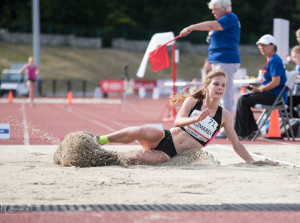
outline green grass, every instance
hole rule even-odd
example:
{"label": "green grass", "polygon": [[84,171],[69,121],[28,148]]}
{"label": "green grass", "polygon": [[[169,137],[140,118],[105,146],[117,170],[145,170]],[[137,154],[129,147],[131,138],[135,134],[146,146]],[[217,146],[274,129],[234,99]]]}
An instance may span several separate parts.
{"label": "green grass", "polygon": [[[59,80],[74,79],[82,79],[98,83],[100,79],[119,79],[123,77],[124,67],[126,63],[129,65],[129,74],[131,78],[136,78],[136,73],[143,57],[144,53],[125,51],[107,48],[99,49],[88,49],[65,47],[41,46],[40,52],[41,54],[41,75],[42,79],[55,79]],[[22,62],[26,63],[29,56],[32,56],[32,46],[28,45],[14,44],[0,41],[0,69],[9,68],[11,63]],[[180,60],[177,66],[177,78],[188,80],[195,78],[201,78],[200,73],[206,55],[194,55],[182,53],[180,56]],[[257,75],[259,69],[262,69],[266,59],[260,54],[256,55],[241,55],[242,59],[241,67],[247,69],[248,75]],[[154,73],[151,69],[149,61],[144,79],[172,78],[172,68]]]}

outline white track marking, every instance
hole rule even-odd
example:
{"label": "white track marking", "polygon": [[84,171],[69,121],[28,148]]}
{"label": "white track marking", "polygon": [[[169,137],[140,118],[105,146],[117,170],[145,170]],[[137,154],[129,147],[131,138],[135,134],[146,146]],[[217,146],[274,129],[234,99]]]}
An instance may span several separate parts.
{"label": "white track marking", "polygon": [[[271,161],[280,163],[281,164],[288,165],[294,167],[299,167],[300,169],[300,165],[299,164],[295,164],[279,160],[274,159],[269,157],[263,156],[253,153],[249,152],[249,153],[251,156],[255,156],[259,158],[266,159]],[[216,144],[215,146],[222,148],[227,149],[234,151],[232,147],[228,146],[227,146]]]}
{"label": "white track marking", "polygon": [[122,123],[117,121],[110,121],[113,123],[122,127],[128,127],[128,125]]}
{"label": "white track marking", "polygon": [[97,121],[94,120],[86,117],[78,113],[73,112],[71,113],[81,118],[93,123],[102,127],[110,131],[116,131],[116,129],[114,129]]}
{"label": "white track marking", "polygon": [[[110,120],[110,122],[115,124],[116,125],[123,127],[127,127],[129,126],[118,121],[112,120]],[[85,111],[81,108],[76,108],[77,110],[77,114],[79,109],[80,111],[81,115],[83,112],[87,112]],[[97,118],[99,118],[98,116]]]}
{"label": "white track marking", "polygon": [[[93,123],[106,129],[110,131],[116,131],[116,130],[110,127],[99,122],[92,119],[88,118],[85,116],[77,112],[72,112],[72,114],[79,117],[80,118]],[[63,109],[63,108],[57,105],[54,105],[57,107],[61,109]]]}
{"label": "white track marking", "polygon": [[135,106],[132,104],[130,104],[130,107],[138,113],[145,117],[151,117],[151,119],[154,115],[153,112],[148,112],[143,109],[142,109],[139,107]]}
{"label": "white track marking", "polygon": [[286,145],[291,145],[292,143],[287,142],[275,141],[271,139],[259,138],[261,139],[269,142],[281,144]]}
{"label": "white track marking", "polygon": [[22,113],[23,119],[24,135],[24,145],[30,145],[29,138],[27,123],[26,115],[25,106],[23,102],[22,105]]}

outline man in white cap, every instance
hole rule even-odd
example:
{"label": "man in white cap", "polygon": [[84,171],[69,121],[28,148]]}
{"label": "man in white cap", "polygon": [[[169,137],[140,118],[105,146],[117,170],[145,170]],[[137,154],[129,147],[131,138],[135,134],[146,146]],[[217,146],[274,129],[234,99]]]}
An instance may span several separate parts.
{"label": "man in white cap", "polygon": [[[286,73],[283,62],[280,57],[276,54],[277,48],[277,44],[275,39],[272,35],[268,34],[261,37],[256,43],[262,55],[266,57],[267,60],[258,79],[261,85],[259,86],[249,85],[249,94],[246,94],[240,97],[237,104],[236,116],[235,125],[235,130],[242,141],[243,140],[251,140],[258,129],[257,125],[252,112],[251,108],[258,104],[272,105],[283,88],[286,81]],[[287,102],[287,89],[283,95],[283,96]]]}

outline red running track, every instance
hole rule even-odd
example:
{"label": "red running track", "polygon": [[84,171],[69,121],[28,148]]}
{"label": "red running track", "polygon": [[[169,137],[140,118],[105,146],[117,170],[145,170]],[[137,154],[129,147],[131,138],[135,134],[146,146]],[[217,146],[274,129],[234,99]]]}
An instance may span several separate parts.
{"label": "red running track", "polygon": [[[31,108],[27,103],[4,103],[0,104],[0,123],[10,123],[10,140],[0,139],[0,145],[49,145],[53,144],[55,140],[62,140],[67,133],[78,131],[88,131],[99,135],[104,134],[130,126],[148,124],[162,124],[165,129],[170,129],[173,125],[173,121],[164,122],[163,119],[173,114],[168,114],[167,103],[166,99],[153,100],[153,99],[129,99],[122,109],[120,102],[111,104],[107,103],[94,103],[74,104],[70,106],[62,103],[39,103],[34,107]],[[295,142],[284,140],[267,140],[261,137],[254,142],[248,142],[244,141],[243,143],[260,144],[281,144],[283,143],[300,144],[300,139]],[[216,139],[211,143],[222,144],[229,144],[228,140],[222,139]]]}
{"label": "red running track", "polygon": [[116,223],[122,222],[123,223],[158,223],[163,222],[167,223],[184,222],[193,223],[204,222],[211,223],[209,222],[228,223],[248,223],[252,222],[259,223],[264,223],[268,222],[277,223],[293,223],[300,222],[300,212],[294,211],[215,211],[104,211],[88,211],[84,212],[37,212],[13,214],[0,214],[0,223],[54,223],[72,223],[76,222],[87,223],[95,222]]}
{"label": "red running track", "polygon": [[[155,101],[146,99],[142,101],[135,101],[125,104],[123,111],[121,113],[121,104],[74,104],[70,106],[65,104],[45,103],[41,103],[32,108],[27,104],[21,103],[1,104],[0,117],[0,123],[9,123],[11,130],[10,140],[1,140],[0,144],[9,145],[21,145],[25,144],[26,132],[27,131],[29,143],[31,145],[52,144],[51,139],[57,139],[62,140],[67,133],[78,131],[87,131],[98,134],[105,134],[130,126],[146,124],[162,123],[162,121],[159,117],[161,112],[161,104],[164,105],[165,101],[161,100]],[[163,124],[164,128],[169,128],[173,125],[170,121]]]}
{"label": "red running track", "polygon": [[[104,134],[130,126],[146,124],[163,124],[163,127],[168,129],[173,126],[173,122],[163,122],[161,119],[167,116],[166,112],[163,112],[166,104],[166,99],[153,100],[149,99],[135,100],[135,99],[125,104],[123,111],[121,112],[121,105],[104,103],[100,104],[73,104],[71,107],[66,104],[56,103],[38,103],[33,109],[24,103],[4,103],[0,104],[0,123],[9,123],[11,130],[10,140],[0,140],[0,145],[49,145],[53,144],[55,140],[62,140],[67,133],[78,131],[87,131],[98,134]],[[59,212],[41,212],[19,213],[12,214],[4,213],[0,213],[0,222],[4,223],[8,222],[12,223],[17,222],[23,223],[36,222],[54,222],[58,223],[63,222],[125,222],[201,222],[254,222],[258,223],[263,222],[300,222],[300,215],[299,211],[95,211]],[[242,142],[246,144],[300,144],[299,138],[296,142],[284,140],[266,140],[261,137],[254,142]],[[229,144],[228,140],[222,139],[216,139],[211,143],[220,144]]]}

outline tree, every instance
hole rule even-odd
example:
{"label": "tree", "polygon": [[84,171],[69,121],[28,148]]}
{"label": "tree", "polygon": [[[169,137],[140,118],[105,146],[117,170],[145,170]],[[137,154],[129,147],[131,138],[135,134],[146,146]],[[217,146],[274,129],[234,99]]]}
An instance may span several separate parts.
{"label": "tree", "polygon": [[2,2],[0,5],[0,27],[4,28],[8,28],[12,30],[27,32],[30,31],[27,29],[31,28],[31,14],[32,16],[31,9],[31,2],[29,1],[16,0],[16,1],[5,0],[1,0]]}
{"label": "tree", "polygon": [[[154,32],[161,32],[172,31],[177,35],[181,29],[189,25],[203,21],[215,19],[207,5],[210,0],[162,0],[158,1],[148,0],[128,0],[124,1],[118,0],[66,0],[62,1],[56,0],[40,0],[41,33],[53,33],[72,34],[83,36],[101,36],[102,38],[109,39],[117,37],[123,37],[133,39],[149,39]],[[242,28],[241,43],[254,43],[260,35],[267,33],[272,33],[273,27],[273,18],[282,18],[290,20],[291,24],[291,32],[294,32],[298,27],[300,23],[300,0],[232,0],[233,12],[237,14],[240,20]],[[0,6],[0,26],[15,31],[30,32],[32,24],[32,17],[31,7],[32,1],[16,0],[2,0]],[[197,42],[204,42],[206,36],[206,32],[196,32],[185,39]]]}
{"label": "tree", "polygon": [[[293,31],[295,28],[295,24],[296,26],[295,20],[294,20],[292,15],[294,14],[296,6],[296,0],[278,0],[274,1],[269,1],[269,3],[266,7],[263,12],[263,14],[268,16],[264,16],[264,20],[263,20],[266,26],[271,27],[269,28],[273,28],[273,19],[276,18],[280,18],[285,19],[290,21],[290,27]],[[271,29],[269,32],[273,32],[273,29]],[[266,27],[264,28],[267,29]]]}
{"label": "tree", "polygon": [[300,28],[300,27],[299,23],[300,25],[300,0],[296,0],[295,4],[295,8],[294,9],[291,13],[291,17],[293,18],[295,27],[293,28],[298,29]]}

